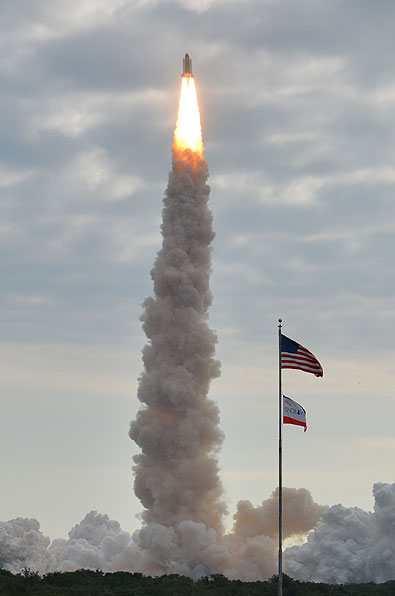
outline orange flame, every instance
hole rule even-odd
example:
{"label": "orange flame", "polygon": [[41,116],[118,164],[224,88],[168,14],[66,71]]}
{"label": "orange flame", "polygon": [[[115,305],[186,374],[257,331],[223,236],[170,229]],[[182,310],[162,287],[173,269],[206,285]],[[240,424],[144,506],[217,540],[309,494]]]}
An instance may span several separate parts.
{"label": "orange flame", "polygon": [[202,134],[199,110],[195,86],[193,77],[183,76],[182,81],[180,98],[178,116],[174,137],[175,146],[181,151],[188,148],[200,155],[203,155],[203,149]]}

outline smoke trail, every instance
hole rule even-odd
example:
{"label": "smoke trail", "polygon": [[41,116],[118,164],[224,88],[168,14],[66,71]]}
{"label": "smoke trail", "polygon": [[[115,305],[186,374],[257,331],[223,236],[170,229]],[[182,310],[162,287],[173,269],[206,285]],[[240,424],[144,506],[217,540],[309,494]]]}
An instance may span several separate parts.
{"label": "smoke trail", "polygon": [[207,398],[210,381],[219,375],[219,364],[214,358],[216,337],[207,324],[207,310],[213,299],[209,288],[211,243],[214,237],[211,213],[207,206],[210,188],[207,184],[208,171],[206,161],[196,153],[187,149],[180,151],[173,146],[173,165],[164,200],[162,231],[163,243],[151,273],[155,297],[145,299],[142,318],[143,328],[150,342],[143,350],[144,371],[139,379],[138,398],[144,404],[130,428],[130,437],[140,446],[142,453],[134,457],[135,492],[145,508],[143,522],[172,526],[184,520],[203,522],[207,527],[222,531],[221,518],[226,506],[220,501],[222,489],[215,455],[223,440],[223,434],[219,428],[219,414],[217,406]]}

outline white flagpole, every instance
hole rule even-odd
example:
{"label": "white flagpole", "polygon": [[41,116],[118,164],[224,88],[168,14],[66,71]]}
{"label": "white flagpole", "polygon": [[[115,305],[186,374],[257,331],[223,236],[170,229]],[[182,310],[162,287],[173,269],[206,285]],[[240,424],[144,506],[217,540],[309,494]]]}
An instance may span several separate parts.
{"label": "white flagpole", "polygon": [[279,424],[279,455],[278,459],[279,469],[279,484],[278,493],[279,497],[278,506],[278,596],[282,596],[282,390],[281,357],[281,340],[282,318],[278,319],[279,349]]}

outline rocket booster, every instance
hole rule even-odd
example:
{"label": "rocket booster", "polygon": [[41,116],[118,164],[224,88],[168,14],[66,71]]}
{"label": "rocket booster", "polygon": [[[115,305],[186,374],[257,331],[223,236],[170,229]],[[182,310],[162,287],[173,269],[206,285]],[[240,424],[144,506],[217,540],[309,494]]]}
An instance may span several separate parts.
{"label": "rocket booster", "polygon": [[181,75],[181,77],[189,78],[193,77],[192,70],[192,61],[188,53],[186,53],[184,58],[183,59],[183,72]]}

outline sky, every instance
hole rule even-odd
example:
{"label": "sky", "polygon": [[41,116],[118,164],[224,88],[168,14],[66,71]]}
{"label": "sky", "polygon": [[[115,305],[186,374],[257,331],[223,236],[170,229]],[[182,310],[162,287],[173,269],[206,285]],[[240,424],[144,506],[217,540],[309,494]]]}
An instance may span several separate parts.
{"label": "sky", "polygon": [[393,72],[395,4],[384,0],[379,5],[362,0],[15,0],[3,2],[0,29],[0,323],[1,469],[0,520],[32,516],[40,521],[42,531],[52,538],[63,536],[92,509],[108,514],[130,532],[139,527],[140,504],[133,494],[132,456],[140,451],[128,436],[129,423],[137,413],[136,382],[142,370],[141,351],[146,341],[139,319],[144,298],[152,294],[151,268],[160,245],[162,200],[171,164],[171,145],[176,118],[183,54],[190,52],[199,98],[215,228],[211,287],[214,297],[209,323],[218,335],[217,357],[222,363],[222,376],[213,382],[210,395],[219,405],[225,440],[219,457],[230,528],[237,501],[244,498],[258,505],[277,487],[278,317],[283,318],[283,332],[316,354],[324,369],[323,380],[299,371],[283,371],[283,391],[307,409],[308,432],[293,426],[284,427],[284,486],[310,489],[315,502],[373,508],[372,483],[395,481],[393,469],[395,401],[394,331],[395,323],[393,259],[395,166],[395,81]]}

